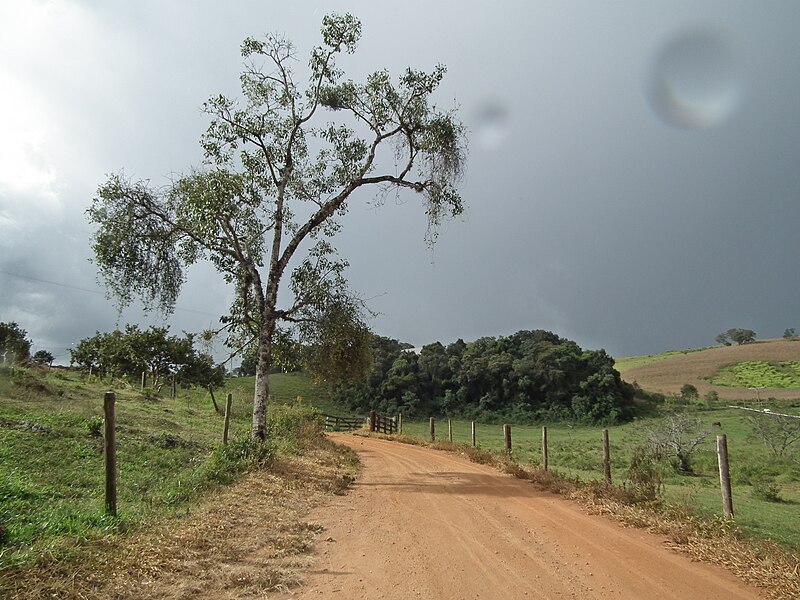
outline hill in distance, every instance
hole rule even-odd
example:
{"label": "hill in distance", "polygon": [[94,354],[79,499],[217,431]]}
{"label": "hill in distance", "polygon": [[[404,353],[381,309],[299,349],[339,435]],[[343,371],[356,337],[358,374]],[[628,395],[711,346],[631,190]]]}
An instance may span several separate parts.
{"label": "hill in distance", "polygon": [[784,339],[758,341],[741,345],[723,346],[668,352],[646,356],[618,359],[615,364],[625,381],[639,384],[644,390],[679,396],[681,388],[686,383],[696,386],[701,397],[710,391],[715,390],[722,399],[736,401],[774,398],[780,400],[800,399],[800,341],[788,341]]}

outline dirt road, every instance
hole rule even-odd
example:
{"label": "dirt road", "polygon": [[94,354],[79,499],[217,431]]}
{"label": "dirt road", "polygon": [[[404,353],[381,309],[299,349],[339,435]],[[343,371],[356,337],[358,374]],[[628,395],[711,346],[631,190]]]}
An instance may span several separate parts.
{"label": "dirt road", "polygon": [[610,519],[585,514],[577,504],[536,490],[532,485],[453,454],[380,440],[341,435],[336,440],[357,450],[363,463],[363,473],[350,493],[309,515],[327,529],[318,540],[316,565],[306,575],[307,585],[286,596],[295,598],[390,599],[422,598],[429,599],[603,598],[626,599],[749,599],[762,597],[756,589],[747,586],[720,568],[693,562],[664,546],[664,540],[643,531],[624,528]]}

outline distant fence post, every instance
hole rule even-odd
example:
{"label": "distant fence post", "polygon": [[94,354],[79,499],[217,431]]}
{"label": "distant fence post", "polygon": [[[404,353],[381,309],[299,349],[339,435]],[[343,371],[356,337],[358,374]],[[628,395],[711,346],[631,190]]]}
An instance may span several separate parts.
{"label": "distant fence post", "polygon": [[224,417],[223,438],[223,445],[228,445],[228,438],[230,418],[231,413],[232,401],[232,393],[227,394]]}
{"label": "distant fence post", "polygon": [[398,433],[402,435],[403,429],[403,422],[402,413],[399,413],[398,418]]}
{"label": "distant fence post", "polygon": [[471,436],[472,446],[476,448],[476,426],[475,421],[471,421]]}
{"label": "distant fence post", "polygon": [[611,475],[610,450],[609,443],[609,436],[608,429],[603,429],[602,435],[603,443],[603,464],[605,483],[610,486],[612,482]]}
{"label": "distant fence post", "polygon": [[435,441],[435,424],[434,417],[430,417],[429,427],[430,441],[433,442]]}
{"label": "distant fence post", "polygon": [[116,472],[115,416],[115,393],[109,391],[104,394],[104,444],[105,466],[105,509],[107,514],[116,517],[117,513]]}
{"label": "distant fence post", "polygon": [[731,487],[728,458],[727,443],[726,434],[717,436],[717,449],[722,497],[724,518],[727,519],[733,519],[734,515],[733,511]]}
{"label": "distant fence post", "polygon": [[543,425],[542,430],[542,448],[543,468],[546,472],[548,469],[548,448],[547,431],[547,427]]}
{"label": "distant fence post", "polygon": [[448,441],[452,443],[453,441],[452,423],[451,419],[448,419]]}
{"label": "distant fence post", "polygon": [[504,443],[504,447],[506,454],[510,455],[512,451],[511,430],[511,424],[503,424]]}
{"label": "distant fence post", "polygon": [[377,413],[374,409],[369,414],[369,426],[370,432],[376,432],[377,430]]}
{"label": "distant fence post", "polygon": [[144,392],[145,387],[146,383],[146,373],[144,370],[141,375],[141,392]]}

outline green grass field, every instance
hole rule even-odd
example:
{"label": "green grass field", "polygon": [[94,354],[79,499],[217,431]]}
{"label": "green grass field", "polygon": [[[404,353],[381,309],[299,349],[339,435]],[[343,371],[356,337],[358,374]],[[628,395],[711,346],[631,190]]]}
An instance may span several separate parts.
{"label": "green grass field", "polygon": [[[198,493],[224,482],[213,468],[222,429],[222,416],[214,412],[209,393],[204,390],[179,390],[178,399],[141,394],[136,386],[117,384],[119,520],[103,516],[103,484],[102,429],[102,397],[108,383],[87,380],[85,375],[57,370],[47,372],[4,369],[0,373],[0,568],[21,559],[20,548],[40,548],[64,535],[87,539],[149,523],[162,517],[185,512]],[[747,534],[771,538],[796,551],[800,546],[800,519],[795,518],[800,500],[800,465],[795,448],[791,458],[775,459],[753,436],[746,412],[728,408],[688,407],[713,431],[693,457],[694,476],[680,475],[668,467],[661,470],[667,499],[690,507],[698,514],[709,516],[721,513],[714,435],[723,431],[728,435],[736,521]],[[559,424],[548,427],[549,467],[569,477],[585,480],[602,478],[601,428]],[[324,387],[316,386],[303,373],[271,376],[271,411],[284,404],[310,406],[336,414],[348,413],[331,402]],[[623,483],[634,451],[652,418],[643,418],[632,423],[610,428],[612,473],[615,483]],[[226,388],[216,393],[218,405],[224,405],[225,393],[233,394],[231,439],[245,438],[249,432],[253,378],[227,379]],[[534,465],[541,465],[541,426],[512,426],[514,459]],[[501,426],[477,424],[478,446],[500,452],[503,443]],[[453,441],[470,444],[470,422],[453,421]],[[404,421],[404,432],[426,439],[429,423]],[[437,440],[447,440],[447,420],[437,420]],[[764,500],[765,492],[777,493],[779,502]]]}
{"label": "green grass field", "polygon": [[641,356],[621,358],[616,358],[614,366],[621,373],[650,364],[661,361],[674,356],[687,354],[707,349],[708,348],[698,348],[694,349],[668,351],[660,353]]}
{"label": "green grass field", "polygon": [[[118,501],[119,519],[104,516],[103,395],[109,382],[87,381],[87,375],[72,371],[54,370],[0,369],[0,568],[26,558],[25,548],[40,548],[63,536],[90,538],[138,526],[164,516],[182,513],[202,491],[231,480],[237,452],[244,452],[251,421],[253,378],[227,379],[226,389],[216,392],[217,403],[223,408],[227,392],[233,397],[229,439],[235,440],[225,452],[220,451],[224,417],[216,413],[207,390],[180,390],[174,401],[166,387],[158,397],[141,393],[137,387],[115,382],[117,427]],[[326,393],[301,374],[271,376],[273,428],[282,427],[294,417],[276,407],[286,404],[316,407],[323,411],[332,409]],[[275,428],[270,433],[278,445],[292,443]],[[290,447],[278,447],[275,451],[292,451]],[[275,420],[276,408],[282,417]]]}
{"label": "green grass field", "polygon": [[[726,408],[696,411],[711,433],[693,456],[694,475],[680,475],[668,465],[661,470],[665,496],[668,501],[686,506],[701,517],[721,515],[722,507],[714,436],[723,433],[727,434],[736,521],[743,531],[752,536],[772,539],[793,551],[800,549],[800,519],[796,518],[800,500],[800,463],[789,458],[775,459],[752,435],[752,429],[746,418],[752,413]],[[561,425],[548,426],[548,467],[565,476],[582,480],[603,479],[602,428]],[[635,448],[642,442],[642,431],[653,419],[641,419],[628,424],[609,428],[612,475],[615,484],[623,483]],[[512,426],[513,457],[520,462],[540,466],[542,462],[542,430],[540,426]],[[503,447],[502,426],[476,424],[477,445],[481,448],[500,452]],[[453,420],[453,442],[471,444],[470,422]],[[404,422],[404,433],[427,440],[429,422]],[[448,440],[447,419],[439,419],[436,423],[437,440]],[[766,489],[777,490],[780,501],[770,502],[757,496]],[[722,427],[711,426],[718,421]]]}

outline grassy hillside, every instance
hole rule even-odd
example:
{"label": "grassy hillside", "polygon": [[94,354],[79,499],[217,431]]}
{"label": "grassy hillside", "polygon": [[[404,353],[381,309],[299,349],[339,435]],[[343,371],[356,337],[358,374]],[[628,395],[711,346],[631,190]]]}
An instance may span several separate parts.
{"label": "grassy hillside", "polygon": [[[181,390],[174,401],[167,391],[158,396],[121,382],[99,382],[75,371],[4,368],[0,370],[0,569],[23,560],[64,536],[82,539],[101,537],[111,530],[125,530],[167,515],[182,513],[203,490],[231,481],[249,449],[247,440],[251,418],[253,378],[228,379],[227,388],[216,393],[221,408],[228,392],[233,396],[229,447],[221,449],[223,416],[216,413],[206,390]],[[326,393],[303,375],[273,375],[270,410],[270,432],[274,443],[269,452],[293,452],[291,429],[299,424],[303,409],[280,407],[284,404],[308,406],[330,409]],[[102,448],[103,394],[111,384],[116,395],[119,520],[104,516],[104,472]]]}
{"label": "grassy hillside", "polygon": [[[678,395],[683,385],[688,383],[694,385],[702,396],[713,390],[724,400],[737,401],[772,398],[780,400],[791,400],[800,399],[800,373],[797,368],[800,360],[800,342],[780,339],[759,341],[749,344],[680,351],[617,360],[616,365],[624,380],[636,383],[646,390],[672,395]],[[748,388],[764,388],[757,391]]]}

